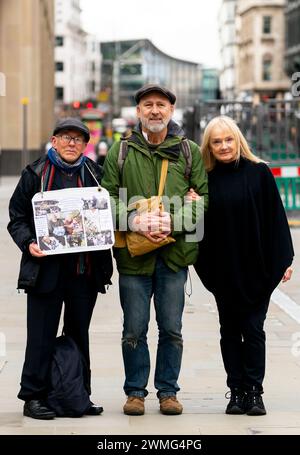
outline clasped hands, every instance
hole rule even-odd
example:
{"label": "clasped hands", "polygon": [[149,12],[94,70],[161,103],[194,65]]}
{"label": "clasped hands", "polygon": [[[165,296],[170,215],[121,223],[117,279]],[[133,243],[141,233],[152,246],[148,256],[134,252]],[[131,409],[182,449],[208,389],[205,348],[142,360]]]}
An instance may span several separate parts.
{"label": "clasped hands", "polygon": [[[161,210],[158,208],[153,211],[140,214],[137,215],[133,218],[131,230],[137,232],[144,236],[153,242],[158,243],[165,239],[171,232],[171,217],[169,213]],[[188,192],[185,196],[185,203],[190,203],[199,200],[200,196],[195,192],[193,188],[190,188]]]}
{"label": "clasped hands", "polygon": [[136,215],[133,219],[132,224],[132,230],[144,236],[154,243],[158,243],[165,239],[171,232],[171,217],[169,213],[161,210],[158,208],[155,210]]}

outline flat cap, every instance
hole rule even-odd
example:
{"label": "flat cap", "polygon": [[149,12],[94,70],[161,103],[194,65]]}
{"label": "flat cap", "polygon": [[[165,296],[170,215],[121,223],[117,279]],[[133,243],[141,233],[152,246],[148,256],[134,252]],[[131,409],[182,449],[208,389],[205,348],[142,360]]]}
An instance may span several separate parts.
{"label": "flat cap", "polygon": [[158,92],[162,94],[166,97],[167,97],[171,104],[174,105],[176,101],[176,97],[171,91],[164,87],[156,84],[148,84],[142,87],[136,92],[134,97],[137,104],[139,104],[140,101],[143,96],[152,92]]}
{"label": "flat cap", "polygon": [[56,124],[53,132],[53,136],[57,135],[57,133],[63,130],[74,130],[78,131],[83,134],[84,137],[86,142],[89,142],[90,138],[90,132],[88,128],[82,121],[75,117],[67,117],[69,118],[64,118],[59,120]]}

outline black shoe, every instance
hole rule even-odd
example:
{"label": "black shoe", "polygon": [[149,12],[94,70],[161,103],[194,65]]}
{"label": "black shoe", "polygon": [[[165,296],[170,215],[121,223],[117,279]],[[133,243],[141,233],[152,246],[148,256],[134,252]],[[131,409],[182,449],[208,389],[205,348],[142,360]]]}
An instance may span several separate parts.
{"label": "black shoe", "polygon": [[263,392],[259,391],[254,385],[252,390],[250,390],[246,391],[246,395],[245,404],[246,414],[252,416],[266,415],[266,410],[263,401],[262,396],[261,396]]}
{"label": "black shoe", "polygon": [[226,414],[231,414],[236,415],[245,414],[246,410],[245,409],[245,395],[244,391],[238,388],[233,388],[224,396],[228,398],[227,394],[230,393],[230,401],[227,406],[226,410]]}
{"label": "black shoe", "polygon": [[42,400],[32,400],[25,402],[23,410],[23,415],[29,417],[36,419],[49,420],[55,418],[56,416],[55,412],[48,408]]}
{"label": "black shoe", "polygon": [[103,411],[103,407],[93,404],[91,404],[91,406],[85,413],[85,415],[96,416],[100,415]]}

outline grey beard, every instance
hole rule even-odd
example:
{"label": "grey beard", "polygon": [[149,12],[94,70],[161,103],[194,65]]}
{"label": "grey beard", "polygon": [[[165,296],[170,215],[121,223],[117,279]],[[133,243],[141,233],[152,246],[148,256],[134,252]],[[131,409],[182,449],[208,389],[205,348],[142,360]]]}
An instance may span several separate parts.
{"label": "grey beard", "polygon": [[161,124],[157,125],[149,125],[149,123],[151,123],[146,120],[141,119],[142,126],[147,129],[151,132],[156,133],[158,133],[164,130],[167,126],[169,122],[169,119],[168,122],[163,122],[162,120]]}

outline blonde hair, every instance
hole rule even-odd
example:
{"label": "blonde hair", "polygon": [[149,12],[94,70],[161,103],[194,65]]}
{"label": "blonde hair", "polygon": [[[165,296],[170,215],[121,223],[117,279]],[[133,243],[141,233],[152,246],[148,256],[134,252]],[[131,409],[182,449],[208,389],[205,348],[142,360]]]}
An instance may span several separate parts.
{"label": "blonde hair", "polygon": [[207,125],[204,131],[201,147],[201,151],[203,159],[204,165],[207,171],[211,171],[215,167],[216,159],[213,155],[210,149],[210,141],[211,135],[213,128],[217,126],[224,127],[228,128],[231,132],[233,136],[237,146],[237,160],[239,160],[241,156],[253,162],[259,163],[260,162],[265,162],[259,158],[251,152],[250,148],[244,136],[237,125],[233,119],[227,116],[219,116],[212,119]]}

